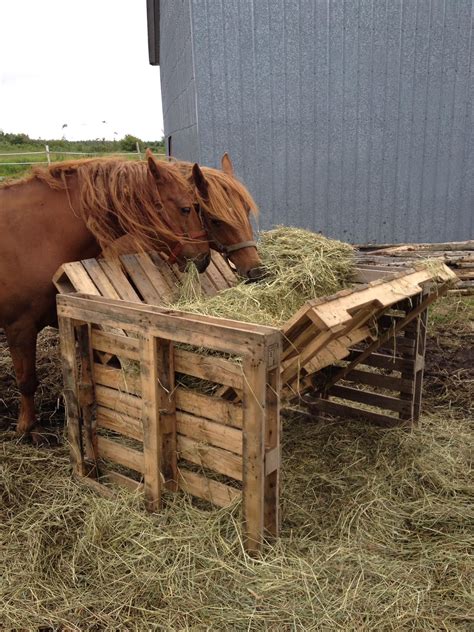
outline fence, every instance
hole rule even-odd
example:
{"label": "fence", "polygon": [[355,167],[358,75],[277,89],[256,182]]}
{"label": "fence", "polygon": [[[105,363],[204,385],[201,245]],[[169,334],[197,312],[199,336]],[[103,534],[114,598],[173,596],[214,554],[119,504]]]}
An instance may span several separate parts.
{"label": "fence", "polygon": [[[1,172],[3,167],[21,167],[25,168],[29,166],[38,165],[46,165],[63,160],[63,157],[85,157],[104,156],[108,155],[112,156],[127,156],[131,158],[142,159],[144,152],[137,141],[135,152],[89,152],[67,151],[58,150],[54,151],[50,150],[49,145],[45,144],[45,149],[40,151],[12,152],[0,153],[0,180],[15,174],[10,173],[6,174]],[[21,161],[17,160],[10,162],[1,160],[11,156],[44,156],[45,160],[36,159],[32,161]]]}

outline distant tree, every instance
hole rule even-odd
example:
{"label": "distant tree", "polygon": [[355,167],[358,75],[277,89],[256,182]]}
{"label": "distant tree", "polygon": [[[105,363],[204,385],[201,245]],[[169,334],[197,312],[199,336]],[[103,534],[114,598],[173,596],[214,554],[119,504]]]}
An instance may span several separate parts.
{"label": "distant tree", "polygon": [[127,134],[124,138],[119,141],[120,147],[123,151],[127,152],[131,152],[136,151],[136,144],[138,141],[141,145],[143,144],[141,140],[133,135]]}

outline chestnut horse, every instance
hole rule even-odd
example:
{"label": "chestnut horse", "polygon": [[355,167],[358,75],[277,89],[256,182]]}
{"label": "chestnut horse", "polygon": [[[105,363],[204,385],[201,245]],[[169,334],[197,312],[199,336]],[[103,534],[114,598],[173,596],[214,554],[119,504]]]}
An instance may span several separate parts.
{"label": "chestnut horse", "polygon": [[156,161],[150,155],[147,162],[129,162],[118,159],[98,159],[59,163],[46,168],[37,168],[25,179],[0,186],[0,325],[5,331],[21,396],[17,433],[21,435],[31,435],[35,442],[42,441],[40,427],[36,424],[34,399],[37,383],[35,364],[37,334],[44,326],[56,324],[55,290],[51,278],[62,263],[98,256],[102,250],[124,234],[130,235],[137,248],[145,250],[164,250],[183,267],[187,260],[193,260],[202,272],[210,261],[209,245],[202,230],[201,220],[193,206],[194,198],[192,188],[173,165]]}
{"label": "chestnut horse", "polygon": [[222,170],[205,167],[201,168],[196,164],[177,161],[175,163],[183,174],[196,187],[196,198],[211,247],[222,253],[225,258],[233,263],[238,274],[251,280],[258,280],[266,274],[256,247],[250,215],[258,216],[258,209],[256,204],[246,187],[235,177],[232,163],[227,153],[222,156]]}

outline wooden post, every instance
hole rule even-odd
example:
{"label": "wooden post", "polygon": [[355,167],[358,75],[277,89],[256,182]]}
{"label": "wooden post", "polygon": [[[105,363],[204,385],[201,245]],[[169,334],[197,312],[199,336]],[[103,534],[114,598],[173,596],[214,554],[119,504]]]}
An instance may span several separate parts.
{"label": "wooden post", "polygon": [[265,358],[265,350],[262,345],[258,349],[253,357],[244,359],[243,368],[244,377],[243,398],[243,511],[244,548],[250,553],[255,553],[261,550],[265,522],[264,515],[265,469],[265,416],[267,392],[266,385],[267,372]]}
{"label": "wooden post", "polygon": [[177,482],[176,451],[176,421],[174,411],[173,389],[174,383],[173,356],[171,344],[167,341],[158,339],[150,335],[140,338],[140,358],[142,401],[142,414],[144,453],[144,488],[146,508],[150,511],[156,511],[160,508],[163,483],[170,481],[169,486],[174,489]]}
{"label": "wooden post", "polygon": [[83,429],[83,441],[84,455],[88,462],[86,465],[88,470],[87,475],[97,479],[99,474],[98,469],[98,459],[96,427],[96,420],[93,409],[95,399],[94,394],[94,383],[92,369],[93,363],[90,336],[91,324],[83,324],[76,327],[76,334],[78,343],[79,357],[78,394],[78,402],[81,419],[81,425]]}
{"label": "wooden post", "polygon": [[264,495],[264,526],[267,533],[274,537],[278,537],[280,526],[279,497],[280,469],[281,451],[280,438],[281,432],[280,413],[281,372],[280,367],[281,341],[279,336],[278,339],[272,340],[266,345],[266,364],[267,368],[266,389],[265,443],[265,472]]}
{"label": "wooden post", "polygon": [[51,163],[51,159],[49,145],[46,144],[45,147],[46,156],[48,165],[52,164]]}
{"label": "wooden post", "polygon": [[70,455],[72,465],[73,473],[84,478],[86,470],[84,460],[82,437],[82,433],[78,400],[76,395],[77,391],[78,374],[76,352],[76,345],[74,325],[72,320],[66,317],[58,316],[58,323],[60,334],[60,343],[62,362],[64,389],[64,397],[66,405],[67,426]]}
{"label": "wooden post", "polygon": [[136,148],[139,159],[141,160],[142,156],[139,143],[140,142],[136,141]]}

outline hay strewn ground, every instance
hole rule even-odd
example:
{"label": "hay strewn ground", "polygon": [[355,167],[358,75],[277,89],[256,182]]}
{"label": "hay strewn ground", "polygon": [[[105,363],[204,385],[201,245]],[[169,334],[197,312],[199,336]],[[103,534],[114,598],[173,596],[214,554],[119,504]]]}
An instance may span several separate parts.
{"label": "hay strewn ground", "polygon": [[[2,520],[1,530],[0,629],[37,630],[42,626],[64,630],[378,630],[470,630],[474,624],[472,592],[474,537],[474,490],[472,476],[472,429],[467,397],[447,400],[445,391],[438,391],[428,375],[428,413],[413,434],[341,421],[317,423],[302,416],[284,420],[283,534],[279,542],[267,548],[261,559],[251,560],[242,553],[239,526],[239,507],[208,513],[191,506],[182,496],[170,497],[163,513],[152,517],[139,510],[138,499],[125,493],[118,501],[100,498],[70,479],[66,448],[38,450],[16,442],[11,433],[4,433],[1,450]],[[440,302],[430,338],[449,354],[448,344],[461,334],[464,347],[473,341],[468,318],[474,319],[474,305],[466,299],[461,319],[452,298]],[[48,411],[57,398],[51,393],[51,400]]]}

